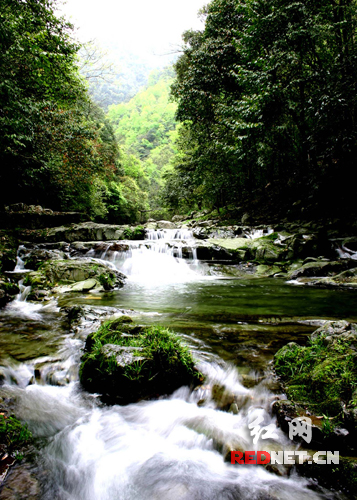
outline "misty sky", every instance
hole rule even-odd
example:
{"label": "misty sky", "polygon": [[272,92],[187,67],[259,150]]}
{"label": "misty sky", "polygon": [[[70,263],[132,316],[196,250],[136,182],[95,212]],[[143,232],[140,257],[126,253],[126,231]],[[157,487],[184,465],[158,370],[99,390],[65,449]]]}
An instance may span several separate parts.
{"label": "misty sky", "polygon": [[190,28],[199,29],[203,26],[197,15],[199,9],[206,4],[208,0],[68,0],[62,5],[61,11],[78,29],[78,38],[82,41],[96,39],[102,46],[115,44],[130,52],[139,53],[148,53],[160,55],[168,53],[179,46],[182,32]]}

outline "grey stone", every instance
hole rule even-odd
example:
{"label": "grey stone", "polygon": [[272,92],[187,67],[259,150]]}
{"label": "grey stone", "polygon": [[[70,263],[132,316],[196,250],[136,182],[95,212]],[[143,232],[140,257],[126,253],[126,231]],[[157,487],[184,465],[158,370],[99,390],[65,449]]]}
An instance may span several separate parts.
{"label": "grey stone", "polygon": [[117,365],[124,368],[124,367],[132,364],[138,361],[143,361],[148,358],[143,356],[138,356],[137,353],[143,350],[142,348],[130,347],[126,347],[114,344],[106,344],[101,348],[101,352],[108,358],[115,357]]}
{"label": "grey stone", "polygon": [[84,281],[83,281],[76,283],[77,284],[71,286],[71,291],[76,292],[83,292],[88,291],[94,288],[100,284],[94,279],[89,279]]}

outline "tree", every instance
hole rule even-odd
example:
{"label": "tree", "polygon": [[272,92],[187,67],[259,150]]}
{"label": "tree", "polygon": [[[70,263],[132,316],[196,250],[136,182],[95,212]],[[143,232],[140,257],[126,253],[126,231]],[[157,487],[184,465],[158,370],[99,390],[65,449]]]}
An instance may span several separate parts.
{"label": "tree", "polygon": [[47,203],[54,208],[71,208],[97,211],[93,205],[96,178],[110,176],[116,169],[118,149],[112,130],[103,113],[89,101],[86,89],[77,67],[77,54],[79,47],[71,38],[72,25],[54,15],[56,0],[0,0],[0,16],[1,21],[0,36],[1,49],[0,56],[0,71],[2,78],[0,85],[0,160],[1,166],[0,179],[1,185],[6,187],[2,194],[2,204],[20,201],[31,203]]}
{"label": "tree", "polygon": [[176,64],[176,80],[172,87],[172,94],[178,103],[177,118],[184,123],[190,141],[196,146],[187,154],[182,149],[181,160],[176,167],[177,175],[189,177],[193,185],[202,187],[206,204],[218,207],[232,202],[237,203],[242,195],[246,195],[271,183],[283,190],[289,187],[299,189],[303,186],[306,195],[310,194],[330,176],[336,181],[337,174],[344,176],[351,172],[356,154],[356,97],[357,65],[356,42],[356,0],[334,0],[311,2],[276,0],[213,0],[203,12],[206,17],[205,27],[202,32],[185,32],[183,53]]}

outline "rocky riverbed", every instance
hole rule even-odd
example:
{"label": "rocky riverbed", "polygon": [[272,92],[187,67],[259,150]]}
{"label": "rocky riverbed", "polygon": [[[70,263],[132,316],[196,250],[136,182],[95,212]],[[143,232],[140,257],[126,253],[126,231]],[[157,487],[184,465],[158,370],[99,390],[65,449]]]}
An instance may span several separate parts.
{"label": "rocky riverbed", "polygon": [[[258,226],[236,223],[224,224],[219,220],[196,220],[152,221],[139,226],[121,226],[82,222],[52,228],[7,230],[1,232],[1,279],[0,299],[2,306],[10,302],[28,304],[28,313],[35,323],[59,305],[62,311],[50,313],[58,324],[58,332],[63,332],[83,347],[86,340],[84,351],[77,351],[70,365],[55,347],[46,347],[42,354],[20,355],[11,350],[10,358],[26,360],[28,373],[21,385],[23,389],[45,384],[65,388],[78,379],[79,360],[83,353],[81,379],[84,388],[101,393],[104,403],[113,403],[119,396],[126,403],[143,398],[157,399],[194,379],[169,385],[176,377],[165,379],[166,369],[158,357],[158,367],[150,366],[155,356],[142,351],[149,348],[135,342],[151,326],[162,323],[181,333],[189,332],[191,348],[197,336],[209,344],[216,335],[219,353],[227,343],[226,359],[230,360],[229,348],[236,349],[238,338],[245,339],[234,358],[240,367],[239,382],[229,383],[229,369],[222,378],[213,375],[201,355],[199,366],[205,379],[193,393],[191,402],[204,412],[209,408],[225,413],[243,424],[251,413],[263,408],[267,422],[273,421],[272,402],[279,429],[286,432],[289,419],[310,414],[314,424],[314,447],[334,447],[346,455],[330,480],[320,468],[298,465],[301,474],[318,479],[321,484],[333,489],[337,487],[355,495],[355,479],[345,482],[347,475],[354,479],[355,461],[349,456],[355,454],[350,437],[355,435],[354,404],[354,323],[325,323],[335,314],[318,313],[311,301],[304,314],[295,311],[280,313],[286,291],[300,285],[326,299],[335,292],[346,305],[353,299],[357,278],[357,237],[311,223],[300,227],[293,224]],[[212,424],[203,413],[189,419],[188,427],[214,441],[214,448],[226,460],[232,450],[249,450],[249,435],[222,432],[220,424]],[[273,277],[283,294],[276,302],[276,311],[262,314],[253,312],[258,305],[243,306],[239,313],[235,303],[244,287],[263,291],[259,303],[264,301],[264,287]],[[192,290],[210,290],[208,295],[200,297],[199,302],[203,307],[230,290],[232,297],[222,298],[222,309],[216,311],[208,306],[200,319],[189,313],[196,299],[188,300],[178,314],[172,312],[172,301],[180,305],[179,284],[193,282]],[[133,365],[139,373],[144,366],[150,374],[144,380],[158,379],[165,384],[139,384],[141,390],[117,391],[114,372],[121,369],[121,384],[127,377],[124,367]],[[325,357],[314,356],[315,343],[306,348],[306,336],[300,337],[304,344],[290,344],[284,348],[286,333],[302,319],[308,333],[314,332],[314,318],[324,326],[313,335]],[[140,318],[138,326],[109,329],[114,339],[96,340],[95,332],[100,331],[100,322],[118,314],[118,303],[123,308],[124,314]],[[303,356],[321,364],[311,367],[311,372],[337,390],[338,383],[348,372],[351,376],[332,402],[328,402],[320,386],[316,389],[303,367]],[[246,324],[260,325],[272,332],[269,346],[264,341],[257,350],[250,337],[242,335]],[[4,357],[5,367],[1,382],[16,388],[19,384],[19,375],[11,374]],[[90,309],[83,304],[98,300],[115,306],[112,310]],[[108,364],[108,376],[99,383],[92,370],[103,372],[104,363]],[[287,396],[279,394],[279,382],[269,364],[275,354],[275,371]],[[16,318],[19,310],[9,305],[3,318]],[[292,473],[289,467],[269,471],[286,478]],[[19,404],[14,402],[14,407],[24,421],[30,420]],[[289,376],[293,363],[301,376],[298,382]],[[40,484],[33,478],[34,498],[40,498]],[[315,411],[316,394],[321,394],[320,404],[331,405]],[[3,400],[4,410],[9,412],[7,400],[13,401],[11,391]],[[21,467],[27,478],[32,466],[27,462]],[[346,308],[345,316],[354,319],[353,308]],[[281,436],[274,447],[288,445]],[[11,475],[3,491],[11,491]],[[296,297],[303,296],[302,287],[296,287]],[[209,280],[195,288],[196,281],[203,278]],[[329,363],[338,365],[338,370],[332,373]],[[54,346],[60,343],[64,333],[59,333]],[[126,293],[135,299],[126,304]],[[134,338],[135,346],[128,345],[128,338]],[[234,340],[229,345],[227,335],[234,335]],[[222,278],[225,284],[214,292]],[[115,371],[112,360],[119,358]],[[297,334],[291,333],[289,340],[294,341]],[[22,398],[14,388],[18,402]],[[275,498],[271,491],[265,498]],[[125,343],[117,342],[115,335]],[[12,475],[14,481],[19,472]]]}

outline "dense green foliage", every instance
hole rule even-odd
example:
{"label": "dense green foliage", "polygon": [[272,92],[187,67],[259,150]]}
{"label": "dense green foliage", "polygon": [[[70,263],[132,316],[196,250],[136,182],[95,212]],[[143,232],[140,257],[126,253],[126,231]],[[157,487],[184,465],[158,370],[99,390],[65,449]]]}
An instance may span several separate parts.
{"label": "dense green foliage", "polygon": [[[99,330],[89,335],[86,342],[86,351],[82,359],[80,370],[80,380],[86,389],[119,398],[124,402],[134,401],[140,398],[173,391],[180,386],[199,382],[201,374],[195,369],[194,360],[189,350],[174,333],[162,327],[154,327],[147,328],[135,325],[129,317],[123,316],[117,319],[104,322]],[[112,348],[120,347],[117,351]],[[108,354],[106,347],[110,349]]]}
{"label": "dense green foliage", "polygon": [[0,63],[1,80],[0,89],[0,140],[1,184],[7,187],[2,193],[2,204],[18,201],[47,204],[54,208],[73,208],[86,209],[95,214],[97,197],[96,185],[100,177],[106,177],[114,172],[118,151],[113,135],[101,111],[89,101],[85,86],[78,74],[76,55],[79,47],[71,38],[71,25],[54,15],[56,0],[30,0],[26,2],[1,0]]}
{"label": "dense green foliage", "polygon": [[174,143],[176,135],[176,125],[175,120],[176,104],[169,101],[170,87],[173,81],[173,70],[170,68],[163,71],[152,72],[149,78],[148,85],[127,103],[111,106],[107,116],[115,131],[115,135],[124,152],[121,159],[121,163],[124,173],[134,179],[143,191],[148,192],[148,200],[151,210],[159,209],[161,203],[158,193],[163,184],[163,175],[170,167],[170,163],[176,152]]}
{"label": "dense green foliage", "polygon": [[[213,0],[205,10],[206,21],[204,30],[184,33],[184,51],[175,66],[177,77],[171,91],[178,104],[177,117],[184,124],[179,139],[180,153],[177,158],[175,171],[169,176],[165,197],[172,206],[184,208],[194,204],[218,207],[239,202],[240,198],[258,189],[303,190],[306,197],[328,192],[343,187],[346,191],[346,177],[352,175],[357,151],[356,114],[357,51],[356,41],[357,2],[353,0],[322,0],[314,2],[271,0]],[[176,192],[178,186],[182,186],[184,197],[178,200]]]}
{"label": "dense green foliage", "polygon": [[300,404],[307,406],[314,414],[339,415],[342,409],[342,405],[352,408],[357,405],[357,367],[355,351],[357,336],[353,332],[344,336],[328,337],[328,333],[322,333],[311,338],[310,345],[303,347],[291,342],[275,354],[275,369],[277,374],[282,377],[286,385],[286,392],[289,399]]}
{"label": "dense green foliage", "polygon": [[85,211],[95,217],[116,222],[134,221],[140,219],[140,209],[146,209],[145,197],[134,180],[123,174],[119,161],[120,153],[112,128],[101,109],[90,100],[85,83],[79,73],[77,54],[80,46],[72,40],[72,26],[54,13],[57,0],[30,0],[26,2],[7,0],[0,0],[0,71],[2,79],[0,85],[0,183],[7,188],[2,191],[1,202],[2,206],[20,201],[30,204],[40,204],[55,209]]}

